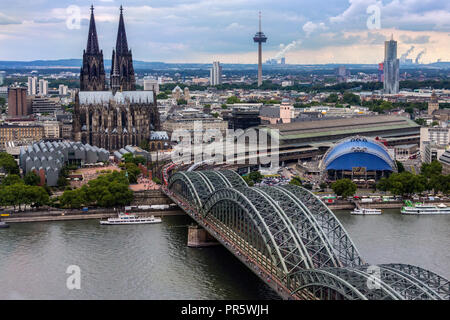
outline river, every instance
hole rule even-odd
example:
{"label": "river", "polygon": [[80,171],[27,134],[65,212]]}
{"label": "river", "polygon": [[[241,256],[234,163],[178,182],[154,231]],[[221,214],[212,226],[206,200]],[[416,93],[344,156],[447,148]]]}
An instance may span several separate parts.
{"label": "river", "polygon": [[[197,249],[186,247],[187,226],[192,220],[186,216],[169,216],[163,218],[163,223],[158,225],[100,226],[97,220],[49,222],[12,224],[10,229],[0,229],[0,299],[278,299],[277,295],[225,249],[221,246]],[[450,216],[403,216],[396,210],[385,210],[381,216],[351,216],[348,211],[336,211],[337,216],[347,230],[363,257],[370,263],[400,262],[418,265],[450,278]],[[81,273],[81,289],[68,290],[66,286],[67,275],[66,270],[69,265],[79,266]]]}

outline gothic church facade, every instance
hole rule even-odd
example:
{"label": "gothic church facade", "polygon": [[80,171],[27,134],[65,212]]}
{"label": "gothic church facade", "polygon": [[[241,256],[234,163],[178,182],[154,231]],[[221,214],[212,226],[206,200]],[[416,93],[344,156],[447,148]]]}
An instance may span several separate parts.
{"label": "gothic church facade", "polygon": [[152,91],[136,91],[136,84],[131,51],[128,47],[122,8],[121,6],[116,46],[112,54],[112,61],[109,90],[107,89],[103,59],[103,52],[99,48],[94,15],[92,6],[91,13],[87,46],[83,53],[83,63],[80,73],[80,90],[76,96],[74,111],[73,130],[73,140],[110,150],[118,150],[127,145],[138,145],[144,140],[149,140],[151,131],[160,130],[159,113],[157,109],[156,94]]}

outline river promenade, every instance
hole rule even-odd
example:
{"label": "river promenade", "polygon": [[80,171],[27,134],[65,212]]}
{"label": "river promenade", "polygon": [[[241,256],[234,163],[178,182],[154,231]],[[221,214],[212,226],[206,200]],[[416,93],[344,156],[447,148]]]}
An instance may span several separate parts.
{"label": "river promenade", "polygon": [[[91,208],[86,212],[81,210],[69,209],[59,209],[51,208],[48,210],[17,212],[2,212],[10,215],[1,217],[1,220],[8,223],[32,222],[55,221],[75,220],[96,219],[103,219],[117,216],[118,212],[124,210],[115,210],[112,208]],[[184,215],[185,213],[177,207],[173,209],[165,210],[157,210],[153,209],[149,210],[132,210],[127,212],[145,217],[153,215],[156,216],[163,216]],[[375,209],[399,209],[404,205],[404,201],[392,201],[390,202],[381,202],[365,203],[357,202],[361,207]],[[351,201],[346,201],[340,200],[333,203],[326,203],[331,210],[351,210],[355,208],[355,203]],[[443,203],[448,206],[450,206],[450,202],[434,201],[427,201],[428,204],[433,204],[437,205]],[[168,204],[166,202],[161,204]]]}
{"label": "river promenade", "polygon": [[[12,213],[8,216],[1,217],[2,221],[9,223],[35,222],[54,221],[80,220],[93,219],[104,219],[117,216],[118,212],[110,208],[101,208],[97,209],[89,209],[89,211],[85,212],[81,210],[60,210],[38,211],[30,211],[26,212]],[[185,215],[180,209],[171,209],[169,210],[147,210],[129,211],[128,213],[138,214],[140,216],[162,216]]]}

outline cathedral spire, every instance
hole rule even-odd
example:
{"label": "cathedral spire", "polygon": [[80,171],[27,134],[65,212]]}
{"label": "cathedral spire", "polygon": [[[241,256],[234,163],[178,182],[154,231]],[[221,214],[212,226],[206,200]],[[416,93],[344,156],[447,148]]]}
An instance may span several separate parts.
{"label": "cathedral spire", "polygon": [[103,58],[103,52],[99,48],[98,40],[94,15],[94,8],[92,4],[90,9],[91,13],[88,37],[87,46],[83,53],[83,63],[80,72],[80,91],[101,91],[105,90],[105,74]]}
{"label": "cathedral spire", "polygon": [[[112,57],[111,78],[111,89],[113,86],[113,73],[118,70],[119,80],[119,88],[124,91],[134,91],[136,86],[135,75],[133,66],[132,55],[131,50],[128,49],[128,45],[127,40],[123,15],[123,8],[121,5],[120,10],[120,14],[118,31],[117,38],[116,47]],[[117,84],[114,82],[115,88],[117,88]]]}
{"label": "cathedral spire", "polygon": [[123,16],[123,8],[124,7],[120,6],[120,15],[118,31],[116,45],[116,50],[119,55],[123,55],[128,53],[128,47],[124,21]]}
{"label": "cathedral spire", "polygon": [[99,47],[97,34],[96,29],[94,14],[94,8],[92,4],[90,9],[91,11],[89,30],[88,36],[86,53],[91,54],[98,54],[99,52]]}
{"label": "cathedral spire", "polygon": [[120,80],[119,65],[118,60],[117,53],[114,49],[113,51],[112,69],[111,78],[111,89],[114,95],[120,88]]}

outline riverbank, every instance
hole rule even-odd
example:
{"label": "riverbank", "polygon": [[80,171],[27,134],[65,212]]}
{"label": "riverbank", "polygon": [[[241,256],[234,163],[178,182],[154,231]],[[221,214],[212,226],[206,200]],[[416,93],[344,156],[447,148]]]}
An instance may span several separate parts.
{"label": "riverbank", "polygon": [[[404,201],[394,201],[390,202],[378,202],[366,203],[358,202],[359,205],[364,208],[377,209],[401,209],[405,205]],[[351,210],[355,208],[355,204],[352,202],[346,201],[342,201],[334,203],[325,203],[331,210]],[[427,201],[426,204],[431,204],[438,205],[442,203],[449,207],[450,206],[450,202],[434,201]]]}
{"label": "riverbank", "polygon": [[[117,216],[117,211],[115,212],[111,210],[102,209],[98,209],[87,212],[78,211],[48,211],[32,212],[14,213],[7,217],[2,217],[2,221],[9,223],[40,222],[57,221],[79,220],[94,219],[104,219]],[[130,213],[145,217],[154,216],[160,217],[165,216],[184,215],[184,212],[178,209],[172,210],[144,210],[137,212],[128,212]]]}

